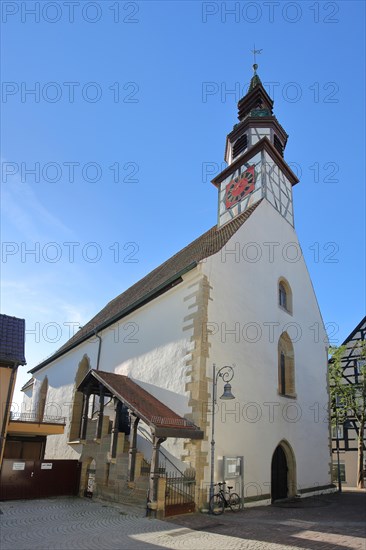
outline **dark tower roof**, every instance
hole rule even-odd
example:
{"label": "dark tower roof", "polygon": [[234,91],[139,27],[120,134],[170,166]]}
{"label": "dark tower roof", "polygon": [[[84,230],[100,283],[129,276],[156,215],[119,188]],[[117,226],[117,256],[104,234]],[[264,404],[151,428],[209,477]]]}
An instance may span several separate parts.
{"label": "dark tower roof", "polygon": [[258,65],[254,64],[253,66],[254,74],[251,79],[247,94],[238,101],[238,119],[241,121],[248,116],[273,116],[273,101],[264,88],[257,71]]}

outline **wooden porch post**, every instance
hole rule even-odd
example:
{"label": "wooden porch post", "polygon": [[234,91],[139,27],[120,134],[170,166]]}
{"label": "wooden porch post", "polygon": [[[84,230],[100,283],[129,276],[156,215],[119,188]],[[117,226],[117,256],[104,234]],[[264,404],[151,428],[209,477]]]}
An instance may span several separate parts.
{"label": "wooden porch post", "polygon": [[122,405],[122,402],[115,398],[115,416],[112,429],[111,440],[111,449],[110,447],[111,459],[116,458],[117,447],[119,428],[119,424]]}
{"label": "wooden porch post", "polygon": [[88,387],[85,394],[84,392],[83,401],[83,408],[81,426],[80,432],[80,436],[81,440],[85,440],[87,435],[88,413],[89,407],[90,391]]}
{"label": "wooden porch post", "polygon": [[129,482],[133,482],[135,478],[135,466],[136,462],[137,442],[137,430],[139,418],[135,415],[132,424],[132,433],[130,436],[129,460],[128,472]]}
{"label": "wooden porch post", "polygon": [[99,408],[97,425],[96,430],[96,437],[97,439],[101,439],[103,423],[104,411],[104,400],[105,390],[104,386],[100,384],[99,387]]}

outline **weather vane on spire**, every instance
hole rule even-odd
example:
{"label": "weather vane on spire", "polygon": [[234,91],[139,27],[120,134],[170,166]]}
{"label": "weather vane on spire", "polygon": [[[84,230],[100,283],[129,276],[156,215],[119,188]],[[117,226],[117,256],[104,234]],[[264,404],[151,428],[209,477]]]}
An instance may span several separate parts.
{"label": "weather vane on spire", "polygon": [[253,50],[249,50],[253,53],[254,58],[254,62],[253,67],[255,74],[256,72],[256,68],[257,70],[258,66],[256,62],[256,55],[258,55],[262,53],[263,49],[258,50],[258,49],[255,48],[255,43],[254,46]]}

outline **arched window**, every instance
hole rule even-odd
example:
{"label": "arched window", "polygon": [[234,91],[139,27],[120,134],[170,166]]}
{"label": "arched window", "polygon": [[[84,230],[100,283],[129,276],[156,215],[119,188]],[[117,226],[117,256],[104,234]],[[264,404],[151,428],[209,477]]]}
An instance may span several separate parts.
{"label": "arched window", "polygon": [[74,441],[79,440],[80,436],[81,418],[82,414],[83,400],[83,396],[82,392],[77,391],[77,388],[86,375],[90,369],[90,364],[88,356],[85,354],[83,358],[80,362],[76,373],[74,387],[73,407],[72,412],[70,427],[69,438],[70,441]]}
{"label": "arched window", "polygon": [[295,366],[293,345],[286,331],[281,336],[278,343],[278,391],[280,395],[292,397],[296,397],[295,386]]}
{"label": "arched window", "polygon": [[278,283],[278,302],[279,306],[287,311],[287,312],[292,314],[292,293],[291,288],[288,282],[283,278],[281,278]]}
{"label": "arched window", "polygon": [[248,142],[247,138],[247,134],[243,134],[242,136],[237,139],[233,146],[233,159],[234,159],[247,148],[247,142]]}

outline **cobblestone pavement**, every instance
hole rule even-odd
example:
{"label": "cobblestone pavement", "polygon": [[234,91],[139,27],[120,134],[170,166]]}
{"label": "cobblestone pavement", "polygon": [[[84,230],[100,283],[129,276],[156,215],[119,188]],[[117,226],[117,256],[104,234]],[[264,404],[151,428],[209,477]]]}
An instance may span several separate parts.
{"label": "cobblestone pavement", "polygon": [[90,550],[180,549],[189,550],[241,549],[256,550],[299,550],[303,549],[326,550],[343,550],[347,549],[366,550],[365,533],[366,492],[345,493],[307,499],[295,505],[248,508],[236,514],[228,512],[221,516],[209,516],[202,514],[178,516],[167,521],[161,521],[145,518],[143,509],[77,498],[60,498],[26,501],[0,502],[1,550]]}
{"label": "cobblestone pavement", "polygon": [[343,492],[302,499],[298,502],[293,503],[289,502],[273,506],[248,508],[236,514],[228,512],[221,516],[214,517],[200,514],[172,518],[175,524],[192,529],[207,530],[212,533],[234,537],[241,540],[241,548],[250,550],[280,548],[286,549],[339,550],[347,549],[366,550],[366,491]]}

